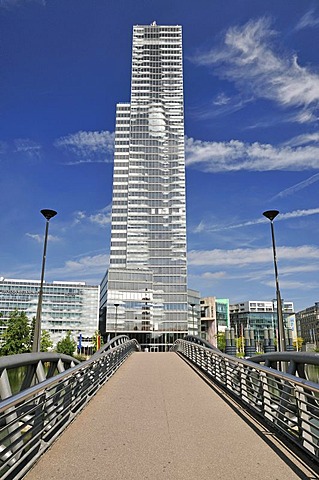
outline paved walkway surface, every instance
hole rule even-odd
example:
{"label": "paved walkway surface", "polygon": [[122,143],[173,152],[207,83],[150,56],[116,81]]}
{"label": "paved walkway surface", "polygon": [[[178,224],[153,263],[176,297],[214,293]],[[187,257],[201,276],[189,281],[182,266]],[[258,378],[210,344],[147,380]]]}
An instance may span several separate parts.
{"label": "paved walkway surface", "polygon": [[202,479],[227,480],[250,479],[259,480],[287,480],[319,478],[282,446],[273,435],[249,418],[242,418],[198,375],[175,353],[143,353],[133,354],[112,377],[26,476],[25,480],[118,480],[125,479],[198,480]]}

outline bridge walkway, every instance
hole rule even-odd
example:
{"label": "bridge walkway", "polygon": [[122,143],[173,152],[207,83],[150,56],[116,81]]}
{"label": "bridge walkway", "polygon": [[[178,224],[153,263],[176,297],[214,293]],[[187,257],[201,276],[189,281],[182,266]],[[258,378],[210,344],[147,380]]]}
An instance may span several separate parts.
{"label": "bridge walkway", "polygon": [[106,480],[147,480],[159,479],[164,480],[203,479],[230,480],[234,479],[275,480],[315,479],[319,477],[291,452],[286,449],[279,439],[243,411],[235,413],[230,400],[225,402],[214,390],[175,353],[134,353],[105,385],[26,476],[25,480]]}

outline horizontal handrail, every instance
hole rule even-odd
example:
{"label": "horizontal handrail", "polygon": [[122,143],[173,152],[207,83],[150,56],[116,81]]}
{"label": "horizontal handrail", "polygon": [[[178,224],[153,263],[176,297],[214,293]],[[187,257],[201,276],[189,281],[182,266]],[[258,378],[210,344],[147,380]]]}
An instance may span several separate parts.
{"label": "horizontal handrail", "polygon": [[[246,359],[242,359],[206,348],[195,343],[179,339],[174,343],[172,350],[187,358],[210,378],[257,415],[261,417],[273,427],[279,431],[310,455],[318,460],[319,454],[319,384],[263,365],[258,364]],[[277,361],[283,361],[282,355]]]}
{"label": "horizontal handrail", "polygon": [[5,480],[22,478],[36,460],[54,441],[101,387],[114,373],[132,352],[140,349],[136,340],[131,340],[127,338],[120,340],[117,347],[113,341],[110,347],[103,348],[88,360],[26,389],[0,402],[0,479]]}
{"label": "horizontal handrail", "polygon": [[65,365],[73,366],[80,363],[80,361],[71,356],[57,353],[45,352],[39,352],[37,353],[28,353],[12,355],[4,356],[0,357],[0,373],[5,369],[18,368],[22,366],[30,365],[39,362],[56,362],[62,360]]}
{"label": "horizontal handrail", "polygon": [[285,352],[273,352],[262,354],[256,355],[248,359],[256,363],[261,363],[269,361],[281,362],[283,361],[285,362],[294,361],[297,363],[319,365],[319,354],[312,352]]}
{"label": "horizontal handrail", "polygon": [[297,375],[303,378],[307,378],[307,373],[306,366],[319,366],[319,354],[312,352],[298,352],[292,351],[288,352],[272,352],[254,356],[249,358],[250,361],[260,364],[264,364],[265,366],[277,369],[279,365],[284,364],[287,372],[293,375]]}
{"label": "horizontal handrail", "polygon": [[189,334],[191,335],[184,336],[186,337],[182,338],[187,341],[193,342],[208,348],[217,351],[221,351],[216,347],[214,346],[204,339],[198,336]]}

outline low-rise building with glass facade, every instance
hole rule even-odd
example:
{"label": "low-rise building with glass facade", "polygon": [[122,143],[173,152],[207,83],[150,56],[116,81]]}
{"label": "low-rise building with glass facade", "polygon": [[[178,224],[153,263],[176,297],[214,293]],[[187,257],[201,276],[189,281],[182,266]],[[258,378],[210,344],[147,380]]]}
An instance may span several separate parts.
{"label": "low-rise building with glass facade", "polygon": [[[44,282],[43,289],[41,324],[41,328],[48,331],[55,346],[58,341],[65,337],[66,333],[69,331],[78,344],[80,335],[82,335],[82,347],[83,351],[92,346],[92,338],[98,327],[99,299],[100,286],[94,286],[88,285],[84,282],[75,282],[55,281],[51,283]],[[40,281],[36,280],[8,279],[0,276],[0,313],[2,314],[0,330],[0,339],[6,327],[6,321],[9,319],[10,313],[16,310],[25,312],[30,322],[36,315],[37,310]]]}
{"label": "low-rise building with glass facade", "polygon": [[[275,300],[269,301],[249,300],[241,303],[233,304],[230,305],[230,322],[235,331],[236,336],[243,336],[243,328],[252,328],[255,332],[255,337],[256,341],[262,342],[264,338],[264,328],[272,328],[275,332],[278,328],[277,321],[277,303]],[[288,323],[288,319],[294,312],[294,307],[293,302],[282,301],[283,317],[284,323],[286,328],[290,328],[290,320]]]}

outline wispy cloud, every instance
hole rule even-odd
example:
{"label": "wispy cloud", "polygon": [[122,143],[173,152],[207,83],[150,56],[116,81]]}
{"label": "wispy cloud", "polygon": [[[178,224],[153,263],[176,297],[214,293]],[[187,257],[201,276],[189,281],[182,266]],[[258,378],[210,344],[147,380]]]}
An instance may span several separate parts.
{"label": "wispy cloud", "polygon": [[[226,250],[217,249],[211,250],[206,250],[190,251],[188,254],[188,261],[190,266],[210,266],[237,267],[258,264],[268,263],[272,261],[272,253],[270,248],[241,248],[240,249]],[[298,260],[318,260],[319,256],[319,248],[305,245],[298,247],[278,247],[277,250],[279,261],[287,260],[291,261],[291,259]]]}
{"label": "wispy cloud", "polygon": [[72,226],[79,224],[83,220],[87,218],[85,211],[77,211],[73,213],[74,220],[73,221]]}
{"label": "wispy cloud", "polygon": [[201,278],[208,280],[216,280],[224,278],[226,276],[226,272],[222,271],[217,271],[219,272],[203,272],[205,273],[201,274]]}
{"label": "wispy cloud", "polygon": [[207,119],[211,119],[224,116],[242,109],[245,105],[251,101],[251,98],[243,99],[241,95],[237,95],[229,97],[224,93],[220,93],[210,102],[203,105],[190,108],[189,111],[190,116],[203,120]]}
{"label": "wispy cloud", "polygon": [[1,141],[0,142],[0,155],[2,155],[6,153],[7,149],[7,144],[5,142]]}
{"label": "wispy cloud", "polygon": [[24,6],[28,4],[35,3],[45,6],[46,4],[46,0],[0,0],[0,8],[7,8],[7,9],[20,6]]}
{"label": "wispy cloud", "polygon": [[310,27],[315,27],[319,25],[319,15],[315,17],[315,8],[310,10],[304,14],[294,29],[299,30]]}
{"label": "wispy cloud", "polygon": [[225,105],[229,104],[230,100],[230,96],[229,98],[223,91],[222,93],[218,94],[213,101],[213,104],[218,106]]}
{"label": "wispy cloud", "polygon": [[[290,290],[288,289],[295,290],[305,290],[318,288],[318,283],[314,282],[312,283],[308,281],[303,281],[289,280],[283,279],[285,280],[281,280],[280,285],[281,289]],[[267,281],[261,282],[265,285],[272,287],[273,285],[273,281],[269,280],[271,281]]]}
{"label": "wispy cloud", "polygon": [[297,147],[309,144],[318,144],[319,142],[319,132],[313,132],[311,133],[307,133],[294,137],[291,139],[282,144],[286,146]]}
{"label": "wispy cloud", "polygon": [[[186,162],[187,166],[195,166],[207,172],[215,172],[238,171],[243,170],[256,171],[292,170],[293,171],[315,169],[319,169],[319,142],[303,146],[298,146],[282,145],[274,146],[270,144],[254,143],[247,143],[237,140],[232,140],[225,142],[204,141],[186,137],[185,141],[186,157]],[[315,142],[314,137],[312,142]]]}
{"label": "wispy cloud", "polygon": [[297,210],[292,212],[282,213],[277,216],[278,220],[285,220],[293,218],[303,217],[313,215],[319,214],[319,208],[312,208],[314,209],[309,209]]}
{"label": "wispy cloud", "polygon": [[317,182],[318,180],[319,182],[319,174],[315,174],[307,179],[292,186],[280,192],[271,199],[271,201],[280,198],[286,197],[306,188],[312,184]]}
{"label": "wispy cloud", "polygon": [[90,282],[94,281],[94,283],[99,284],[105,272],[109,262],[109,255],[105,254],[99,254],[97,255],[91,255],[85,256],[75,259],[67,260],[63,266],[50,269],[47,272],[47,276],[50,276],[51,278],[63,280],[64,279],[81,281],[90,280]]}
{"label": "wispy cloud", "polygon": [[255,21],[251,20],[243,26],[231,27],[226,33],[223,44],[220,48],[215,48],[210,51],[196,56],[192,60],[198,64],[214,67],[214,72],[235,83],[244,95],[248,94],[250,89],[255,97],[264,98],[271,100],[286,108],[290,107],[300,110],[294,118],[301,123],[312,121],[316,119],[315,111],[318,107],[319,95],[319,74],[299,65],[297,57],[294,53],[286,54],[282,53],[282,49],[276,48],[273,38],[278,35],[271,28],[270,18],[261,18]]}
{"label": "wispy cloud", "polygon": [[79,132],[62,137],[58,139],[54,142],[54,147],[63,149],[68,155],[73,155],[76,159],[65,163],[68,165],[74,165],[84,163],[110,162],[114,148],[114,133],[107,131],[79,131]]}
{"label": "wispy cloud", "polygon": [[105,226],[111,223],[111,205],[108,205],[103,209],[96,213],[89,216],[89,220],[93,223],[95,223],[101,226]]}
{"label": "wispy cloud", "polygon": [[[194,230],[193,229],[194,233],[209,232],[216,232],[235,229],[269,222],[269,220],[265,218],[261,217],[262,218],[255,219],[240,223],[229,225],[214,225],[208,224],[203,221],[200,222]],[[300,210],[296,210],[291,212],[281,213],[276,217],[276,221],[288,220],[290,219],[302,217],[319,214],[319,208],[312,208],[314,209]]]}
{"label": "wispy cloud", "polygon": [[111,222],[111,204],[108,205],[95,213],[89,214],[88,214],[84,211],[80,211],[74,212],[74,218],[73,225],[89,221],[90,222],[98,225],[104,227],[110,224]]}
{"label": "wispy cloud", "polygon": [[15,152],[26,154],[29,157],[39,157],[42,149],[41,145],[30,139],[26,138],[20,138],[14,140],[15,150]]}
{"label": "wispy cloud", "polygon": [[[43,235],[27,233],[26,232],[26,236],[36,241],[37,242],[42,244],[44,240],[44,236]],[[48,236],[48,241],[52,242],[56,242],[61,240],[61,238],[50,234]]]}

